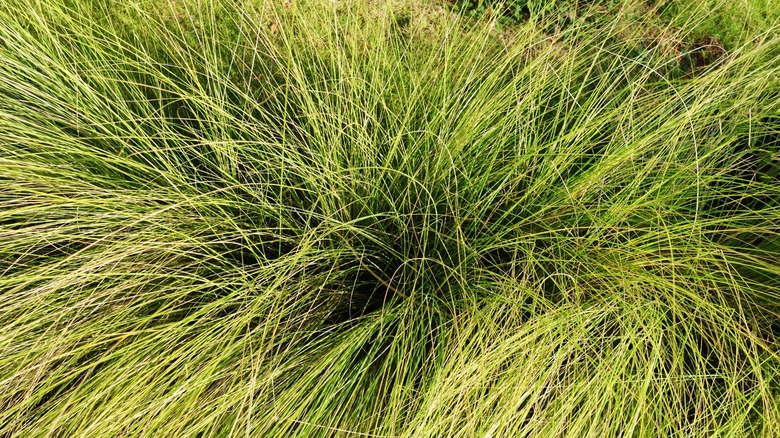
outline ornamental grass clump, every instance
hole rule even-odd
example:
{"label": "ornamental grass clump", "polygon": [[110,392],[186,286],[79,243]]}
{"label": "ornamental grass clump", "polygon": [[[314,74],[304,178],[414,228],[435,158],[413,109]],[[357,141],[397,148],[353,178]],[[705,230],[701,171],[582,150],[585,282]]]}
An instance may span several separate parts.
{"label": "ornamental grass clump", "polygon": [[650,43],[639,53],[622,23],[570,26],[564,35],[550,36],[534,20],[504,33],[417,3],[303,1],[289,2],[123,2],[104,9],[103,1],[7,1],[0,10],[0,435],[84,437],[371,436],[777,436],[780,432],[780,358],[777,338],[780,282],[780,41],[771,32],[685,77],[674,77],[676,58]]}

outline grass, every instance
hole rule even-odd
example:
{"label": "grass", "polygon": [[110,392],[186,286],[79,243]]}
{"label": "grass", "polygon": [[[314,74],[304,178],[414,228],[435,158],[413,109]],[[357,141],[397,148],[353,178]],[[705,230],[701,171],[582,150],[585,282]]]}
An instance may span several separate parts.
{"label": "grass", "polygon": [[[505,30],[459,18],[430,4],[304,0],[289,3],[177,2],[26,1],[8,0],[0,10],[0,436],[122,437],[291,436],[768,436],[780,435],[779,349],[780,231],[779,139],[780,46],[775,26],[696,71],[681,71],[679,57],[626,21],[576,22],[552,36],[536,21]],[[665,33],[684,39],[684,32],[667,27]]]}
{"label": "grass", "polygon": [[727,3],[716,0],[709,0],[705,2],[693,2],[685,0],[680,1],[667,2],[662,7],[663,11],[662,15],[674,25],[687,28],[700,38],[707,37],[713,37],[724,45],[726,49],[730,50],[746,43],[756,36],[768,31],[777,34],[777,25],[780,20],[780,7],[776,0],[741,0]]}

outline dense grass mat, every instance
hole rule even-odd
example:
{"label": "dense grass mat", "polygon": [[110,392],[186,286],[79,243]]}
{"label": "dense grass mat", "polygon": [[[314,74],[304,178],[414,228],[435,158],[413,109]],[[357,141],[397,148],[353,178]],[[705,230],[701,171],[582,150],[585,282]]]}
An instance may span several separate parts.
{"label": "dense grass mat", "polygon": [[184,437],[767,436],[780,436],[780,319],[780,44],[775,27],[701,65],[681,67],[681,55],[642,28],[641,19],[575,22],[555,35],[534,19],[509,30],[468,20],[429,3],[301,1],[297,2],[5,0],[0,12],[0,437]]}

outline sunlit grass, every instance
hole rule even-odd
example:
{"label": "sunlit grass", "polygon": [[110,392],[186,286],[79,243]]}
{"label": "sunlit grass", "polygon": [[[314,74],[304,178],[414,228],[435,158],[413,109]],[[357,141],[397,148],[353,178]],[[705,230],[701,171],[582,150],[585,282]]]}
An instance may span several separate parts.
{"label": "sunlit grass", "polygon": [[694,74],[681,75],[674,57],[650,43],[637,52],[622,22],[569,27],[563,35],[547,36],[533,23],[501,32],[436,9],[398,4],[318,1],[231,6],[231,2],[128,2],[101,9],[101,1],[10,1],[0,9],[0,436],[409,436],[775,436],[780,434],[778,319],[780,280],[780,196],[778,136],[780,113],[780,41],[770,33]]}

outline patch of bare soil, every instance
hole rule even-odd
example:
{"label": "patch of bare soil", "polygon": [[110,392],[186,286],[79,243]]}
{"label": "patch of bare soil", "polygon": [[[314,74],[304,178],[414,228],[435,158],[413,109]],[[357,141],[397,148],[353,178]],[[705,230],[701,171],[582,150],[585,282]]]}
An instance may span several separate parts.
{"label": "patch of bare soil", "polygon": [[680,69],[686,72],[694,72],[714,64],[722,57],[726,55],[726,51],[722,44],[714,38],[710,36],[706,36],[698,41],[685,47],[678,59]]}

